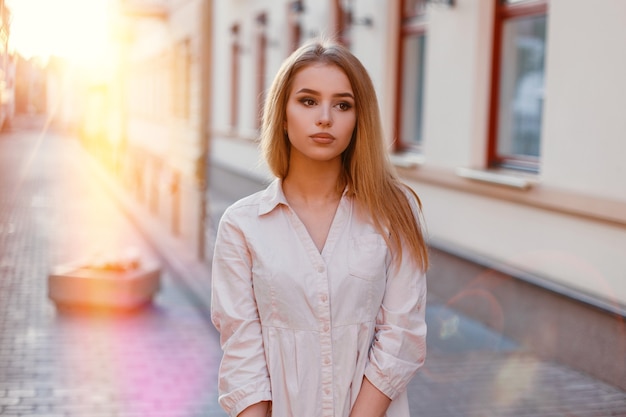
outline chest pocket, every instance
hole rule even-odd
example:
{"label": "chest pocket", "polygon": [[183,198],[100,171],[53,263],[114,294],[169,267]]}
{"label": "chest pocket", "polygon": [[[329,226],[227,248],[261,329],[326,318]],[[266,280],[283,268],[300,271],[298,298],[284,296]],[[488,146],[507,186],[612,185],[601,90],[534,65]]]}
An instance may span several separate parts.
{"label": "chest pocket", "polygon": [[366,235],[358,236],[351,239],[349,245],[348,260],[349,274],[353,276],[370,281],[382,279],[385,277],[387,247],[383,238],[378,234],[368,234]]}

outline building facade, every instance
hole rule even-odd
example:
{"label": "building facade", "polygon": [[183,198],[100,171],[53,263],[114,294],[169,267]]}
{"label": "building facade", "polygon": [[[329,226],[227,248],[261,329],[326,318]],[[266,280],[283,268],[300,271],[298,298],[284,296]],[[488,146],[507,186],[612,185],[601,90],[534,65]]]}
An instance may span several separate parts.
{"label": "building facade", "polygon": [[119,47],[119,66],[110,90],[113,115],[111,124],[113,131],[109,136],[113,149],[113,162],[122,180],[135,196],[165,226],[172,236],[179,240],[202,260],[206,255],[204,225],[206,207],[206,164],[208,148],[208,118],[210,114],[210,63],[212,2],[208,0],[155,0],[138,2],[129,0],[117,0],[116,40]]}
{"label": "building facade", "polygon": [[11,22],[11,12],[4,0],[0,0],[0,130],[11,127],[15,112],[15,98],[16,58],[11,52],[9,46],[9,42],[11,30],[10,26]]}
{"label": "building facade", "polygon": [[198,257],[210,262],[213,227],[209,213],[221,212],[206,192],[216,189],[230,201],[262,188],[272,179],[258,149],[259,129],[264,96],[283,60],[301,44],[320,35],[333,36],[349,47],[368,69],[377,92],[389,154],[403,180],[422,198],[433,265],[428,274],[430,293],[545,357],[556,359],[626,389],[626,166],[621,162],[626,151],[626,47],[626,3],[622,0],[325,0],[118,0],[120,69],[107,91],[111,161],[123,182],[173,236],[188,244]]}
{"label": "building facade", "polygon": [[402,178],[422,197],[433,258],[429,287],[455,307],[478,318],[545,356],[557,358],[623,387],[625,383],[626,247],[626,170],[621,158],[626,152],[626,77],[626,1],[604,0],[593,3],[581,0],[323,0],[214,0],[212,32],[213,66],[210,126],[210,184],[219,188],[222,178],[236,176],[251,185],[240,188],[240,195],[264,186],[271,179],[258,150],[259,122],[263,97],[282,61],[300,44],[321,34],[336,36],[358,56],[369,71],[377,91],[389,152]]}

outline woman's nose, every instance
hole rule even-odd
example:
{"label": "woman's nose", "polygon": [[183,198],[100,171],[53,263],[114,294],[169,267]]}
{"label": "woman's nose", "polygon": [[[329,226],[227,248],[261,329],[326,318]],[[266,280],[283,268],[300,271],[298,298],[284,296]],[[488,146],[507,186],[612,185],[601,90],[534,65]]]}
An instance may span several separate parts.
{"label": "woman's nose", "polygon": [[328,126],[332,125],[332,123],[331,110],[329,106],[323,106],[325,105],[321,106],[320,107],[320,113],[316,124],[319,126]]}

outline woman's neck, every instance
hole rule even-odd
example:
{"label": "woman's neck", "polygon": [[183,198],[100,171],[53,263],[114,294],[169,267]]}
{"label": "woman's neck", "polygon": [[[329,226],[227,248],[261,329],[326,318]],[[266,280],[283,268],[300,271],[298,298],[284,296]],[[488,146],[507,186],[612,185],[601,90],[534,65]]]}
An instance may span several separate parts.
{"label": "woman's neck", "polygon": [[290,202],[295,199],[303,203],[320,203],[330,201],[337,201],[341,195],[341,191],[338,186],[338,182],[340,179],[340,169],[334,169],[330,166],[325,169],[291,169],[288,175],[283,181],[283,190],[287,198]]}

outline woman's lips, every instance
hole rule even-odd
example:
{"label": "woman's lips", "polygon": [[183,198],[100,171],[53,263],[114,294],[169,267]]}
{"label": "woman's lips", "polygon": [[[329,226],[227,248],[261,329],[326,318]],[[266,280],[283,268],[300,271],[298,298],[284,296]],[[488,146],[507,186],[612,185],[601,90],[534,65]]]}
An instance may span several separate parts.
{"label": "woman's lips", "polygon": [[328,133],[318,133],[310,136],[313,141],[317,143],[323,144],[327,144],[331,143],[335,140],[334,136]]}

